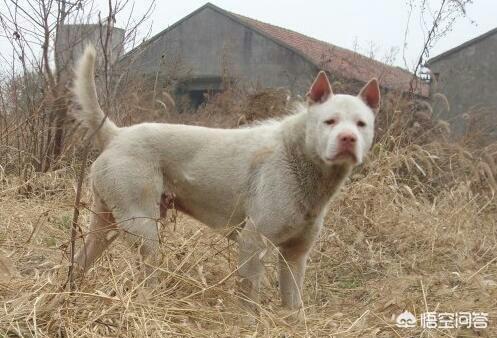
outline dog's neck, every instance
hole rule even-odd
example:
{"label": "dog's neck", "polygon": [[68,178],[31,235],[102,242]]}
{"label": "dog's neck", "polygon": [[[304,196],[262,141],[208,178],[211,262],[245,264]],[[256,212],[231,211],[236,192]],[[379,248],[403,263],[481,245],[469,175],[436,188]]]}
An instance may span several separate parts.
{"label": "dog's neck", "polygon": [[339,189],[343,182],[350,173],[352,169],[352,165],[348,164],[327,165],[321,161],[318,155],[306,148],[306,116],[307,112],[302,112],[292,116],[282,122],[282,133],[284,148],[285,159],[297,183],[297,197],[306,209],[319,209],[325,206],[330,199]]}

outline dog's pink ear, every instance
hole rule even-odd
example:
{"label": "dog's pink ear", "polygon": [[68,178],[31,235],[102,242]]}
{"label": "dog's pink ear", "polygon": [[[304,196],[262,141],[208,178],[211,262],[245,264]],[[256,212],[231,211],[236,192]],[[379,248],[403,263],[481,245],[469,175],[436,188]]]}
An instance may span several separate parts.
{"label": "dog's pink ear", "polygon": [[331,86],[326,74],[324,71],[320,71],[317,76],[310,88],[309,92],[306,95],[310,104],[317,103],[322,103],[333,94]]}
{"label": "dog's pink ear", "polygon": [[361,90],[359,96],[374,112],[378,112],[380,107],[380,90],[378,82],[376,78],[372,78]]}

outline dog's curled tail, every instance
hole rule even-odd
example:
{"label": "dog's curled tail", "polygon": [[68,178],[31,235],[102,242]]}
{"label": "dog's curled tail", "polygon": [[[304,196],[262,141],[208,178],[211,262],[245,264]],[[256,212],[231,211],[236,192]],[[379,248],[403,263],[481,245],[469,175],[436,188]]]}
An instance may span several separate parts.
{"label": "dog's curled tail", "polygon": [[118,134],[119,128],[105,115],[98,102],[95,80],[95,74],[96,50],[92,45],[88,45],[86,48],[75,69],[75,78],[73,84],[74,101],[80,106],[81,110],[73,110],[72,117],[88,129],[89,135],[95,134],[97,146],[101,149],[105,148],[108,143]]}

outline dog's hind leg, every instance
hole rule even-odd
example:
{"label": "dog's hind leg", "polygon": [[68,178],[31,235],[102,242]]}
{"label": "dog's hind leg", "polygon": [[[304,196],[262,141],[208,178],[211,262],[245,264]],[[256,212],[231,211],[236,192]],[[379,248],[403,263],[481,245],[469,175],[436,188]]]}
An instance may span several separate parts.
{"label": "dog's hind leg", "polygon": [[140,259],[140,268],[146,275],[146,284],[153,284],[157,282],[156,278],[151,276],[160,261],[160,251],[158,227],[158,222],[160,218],[160,206],[161,192],[151,185],[139,187],[143,191],[148,191],[148,194],[141,193],[139,203],[134,196],[124,196],[130,200],[125,200],[121,199],[122,205],[127,207],[114,207],[113,213],[121,231],[121,234],[131,247],[138,251]]}
{"label": "dog's hind leg", "polygon": [[112,242],[118,236],[117,228],[112,214],[103,201],[95,194],[92,210],[91,218],[89,228],[89,233],[85,236],[83,245],[75,256],[75,263],[81,270],[86,271],[102,253]]}
{"label": "dog's hind leg", "polygon": [[122,234],[131,247],[138,251],[140,258],[140,263],[147,273],[150,274],[158,261],[159,249],[159,239],[157,223],[159,217],[155,213],[151,213],[139,211],[124,213],[118,220]]}
{"label": "dog's hind leg", "polygon": [[[143,272],[147,273],[155,270],[149,266],[157,262],[159,257],[159,240],[157,224],[160,218],[161,195],[164,193],[163,176],[158,167],[151,163],[116,152],[110,151],[101,155],[94,163],[92,169],[92,182],[96,192],[111,210],[116,223],[119,229],[119,236],[123,238],[133,247],[137,249],[140,255],[140,267]],[[147,277],[146,283],[151,283],[151,278]]]}

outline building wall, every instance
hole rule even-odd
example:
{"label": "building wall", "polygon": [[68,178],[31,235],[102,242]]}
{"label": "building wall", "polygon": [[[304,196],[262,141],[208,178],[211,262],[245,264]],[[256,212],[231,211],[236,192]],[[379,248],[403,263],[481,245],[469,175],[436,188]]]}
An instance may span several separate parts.
{"label": "building wall", "polygon": [[[485,124],[492,123],[497,127],[497,34],[493,34],[469,46],[429,63],[429,67],[434,75],[431,91],[433,99],[435,112],[440,112],[441,117],[451,122],[451,129],[457,134],[462,134],[468,126],[468,119],[466,113],[477,113],[486,115],[490,120]],[[450,106],[450,111],[447,111],[439,97],[433,96],[436,92],[446,96]]]}
{"label": "building wall", "polygon": [[316,67],[297,54],[210,8],[204,8],[153,41],[145,48],[124,59],[122,63],[126,68],[142,74],[147,74],[154,77],[159,71],[159,77],[173,77],[191,79],[199,79],[199,81],[189,81],[192,90],[201,88],[192,88],[207,83],[219,83],[218,78],[233,78],[250,84],[251,87],[286,87],[296,94],[304,94],[316,73]]}
{"label": "building wall", "polygon": [[[55,53],[56,63],[58,67],[58,71],[66,71],[71,72],[74,64],[82,54],[86,45],[90,43],[94,45],[97,51],[97,60],[102,61],[102,39],[105,41],[107,33],[107,26],[102,26],[94,24],[69,24],[60,27],[59,35],[56,40]],[[123,43],[125,35],[125,30],[113,27],[109,39],[109,49],[108,59],[111,65],[123,54]]]}

